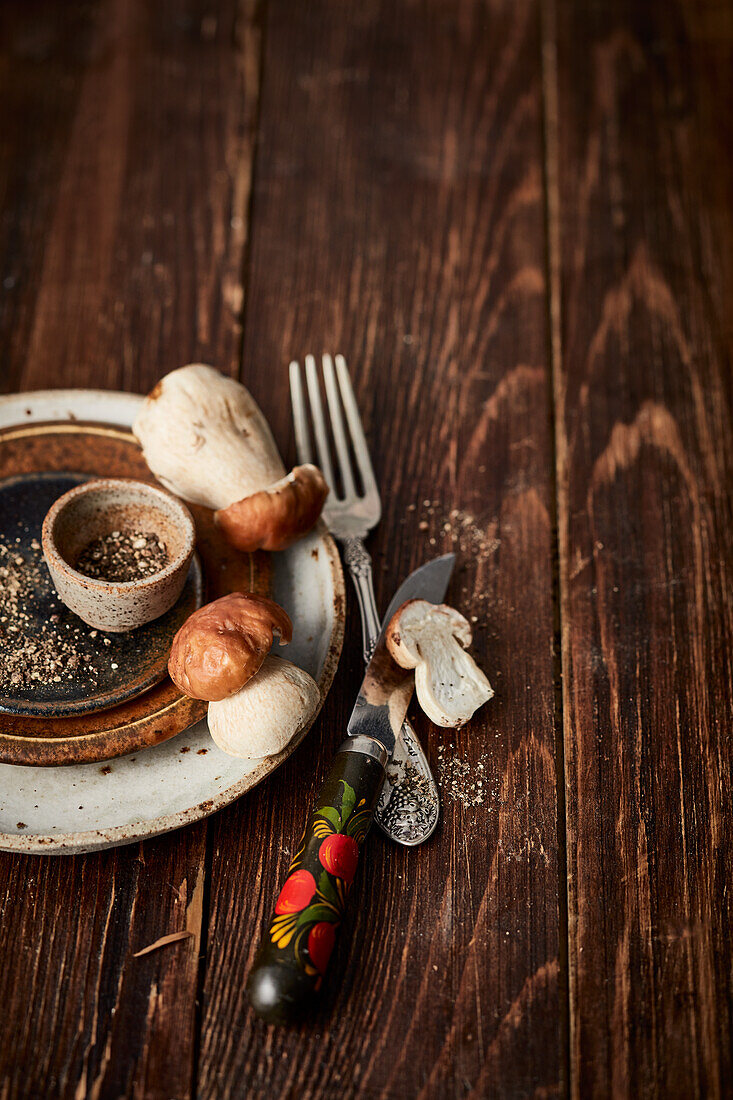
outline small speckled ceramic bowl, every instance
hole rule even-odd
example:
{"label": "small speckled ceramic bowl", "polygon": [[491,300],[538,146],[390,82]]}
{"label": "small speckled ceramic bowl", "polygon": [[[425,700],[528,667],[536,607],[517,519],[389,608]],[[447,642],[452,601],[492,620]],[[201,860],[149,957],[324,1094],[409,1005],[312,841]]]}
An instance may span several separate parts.
{"label": "small speckled ceramic bowl", "polygon": [[[63,494],[47,512],[42,529],[43,552],[55,587],[62,601],[89,626],[109,632],[129,631],[161,616],[175,604],[181,594],[195,547],[194,520],[185,505],[162,489],[134,480],[103,479],[84,483]],[[166,545],[170,559],[163,569],[150,576],[126,582],[111,582],[89,577],[77,570],[75,565],[86,546],[96,539],[125,529],[155,532]]]}

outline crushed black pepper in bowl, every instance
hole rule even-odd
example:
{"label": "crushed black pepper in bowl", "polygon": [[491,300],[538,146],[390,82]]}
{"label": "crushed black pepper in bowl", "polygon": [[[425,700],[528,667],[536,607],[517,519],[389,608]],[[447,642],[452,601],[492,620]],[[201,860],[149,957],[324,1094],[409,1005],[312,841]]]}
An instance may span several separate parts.
{"label": "crushed black pepper in bowl", "polygon": [[88,577],[110,582],[128,582],[154,575],[162,570],[169,562],[167,547],[155,532],[145,532],[132,530],[115,530],[91,541],[81,552],[75,564],[76,570]]}
{"label": "crushed black pepper in bowl", "polygon": [[43,552],[55,587],[62,601],[90,626],[113,632],[129,631],[161,616],[177,602],[184,585],[195,547],[195,530],[192,515],[182,502],[157,486],[131,480],[106,479],[87,482],[72,489],[56,501],[45,517],[42,533]]}

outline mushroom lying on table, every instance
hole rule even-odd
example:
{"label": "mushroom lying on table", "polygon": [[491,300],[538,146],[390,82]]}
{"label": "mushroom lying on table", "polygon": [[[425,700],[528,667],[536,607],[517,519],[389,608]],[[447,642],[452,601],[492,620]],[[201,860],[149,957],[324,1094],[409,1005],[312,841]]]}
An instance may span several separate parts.
{"label": "mushroom lying on table", "polygon": [[490,699],[494,694],[487,678],[466,651],[472,640],[471,628],[464,616],[448,605],[435,605],[427,601],[416,599],[408,601],[399,608],[389,623],[386,639],[388,649],[394,659],[402,668],[415,668],[415,689],[420,706],[432,721],[442,727],[460,727],[470,719],[476,710]]}
{"label": "mushroom lying on table", "polygon": [[268,654],[276,634],[281,644],[287,644],[292,638],[292,624],[286,612],[274,601],[254,594],[232,593],[198,609],[185,622],[174,639],[168,668],[172,679],[184,694],[209,701],[209,728],[213,739],[224,752],[241,758],[259,758],[278,754],[312,720],[320,702],[320,690],[310,675],[290,662]]}
{"label": "mushroom lying on table", "polygon": [[321,513],[328,489],[319,468],[311,465],[297,466],[287,475],[267,421],[245,386],[204,364],[192,364],[171,372],[160,380],[148,396],[132,428],[151,470],[166,487],[187,501],[210,507],[227,540],[243,551],[285,549],[313,527]]}

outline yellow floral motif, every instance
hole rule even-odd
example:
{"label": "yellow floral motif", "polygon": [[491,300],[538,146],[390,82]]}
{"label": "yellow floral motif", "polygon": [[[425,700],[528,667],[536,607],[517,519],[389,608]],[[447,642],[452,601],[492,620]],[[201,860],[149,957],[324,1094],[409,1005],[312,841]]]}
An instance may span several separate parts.
{"label": "yellow floral motif", "polygon": [[273,944],[278,947],[284,948],[288,946],[295,932],[299,915],[298,913],[279,915],[273,919],[270,930],[270,937]]}

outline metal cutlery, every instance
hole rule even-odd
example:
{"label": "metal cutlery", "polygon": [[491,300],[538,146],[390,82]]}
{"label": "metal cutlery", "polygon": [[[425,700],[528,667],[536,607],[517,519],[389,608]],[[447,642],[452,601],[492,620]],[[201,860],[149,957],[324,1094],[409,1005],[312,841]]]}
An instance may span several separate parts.
{"label": "metal cutlery", "polygon": [[[343,545],[343,556],[355,587],[362,625],[364,661],[370,660],[381,628],[374,597],[371,558],[363,542],[367,534],[381,518],[381,502],[355,397],[344,356],[322,356],[323,381],[326,397],[326,410],[323,404],[316,361],[313,355],[305,356],[305,389],[299,363],[290,363],[290,385],[298,457],[300,462],[314,462],[308,412],[312,423],[318,463],[331,490],[324,511],[324,518],[334,536]],[[439,815],[439,794],[426,757],[411,725],[405,721],[399,734],[375,813],[376,822],[389,837],[404,846],[415,846],[425,841],[435,829]],[[349,450],[353,452],[361,487],[359,492]],[[335,450],[334,463],[328,437],[329,421]],[[335,472],[339,474],[340,490],[335,479]]]}
{"label": "metal cutlery", "polygon": [[[343,917],[347,896],[356,872],[361,848],[371,824],[384,777],[414,688],[414,674],[399,667],[390,656],[385,642],[386,624],[378,638],[347,727],[347,737],[336,752],[284,882],[247,981],[247,993],[254,1010],[269,1023],[287,1023],[305,1015],[320,989]],[[396,596],[401,601],[415,597],[441,603],[456,560],[451,553],[423,565],[404,582]]]}

